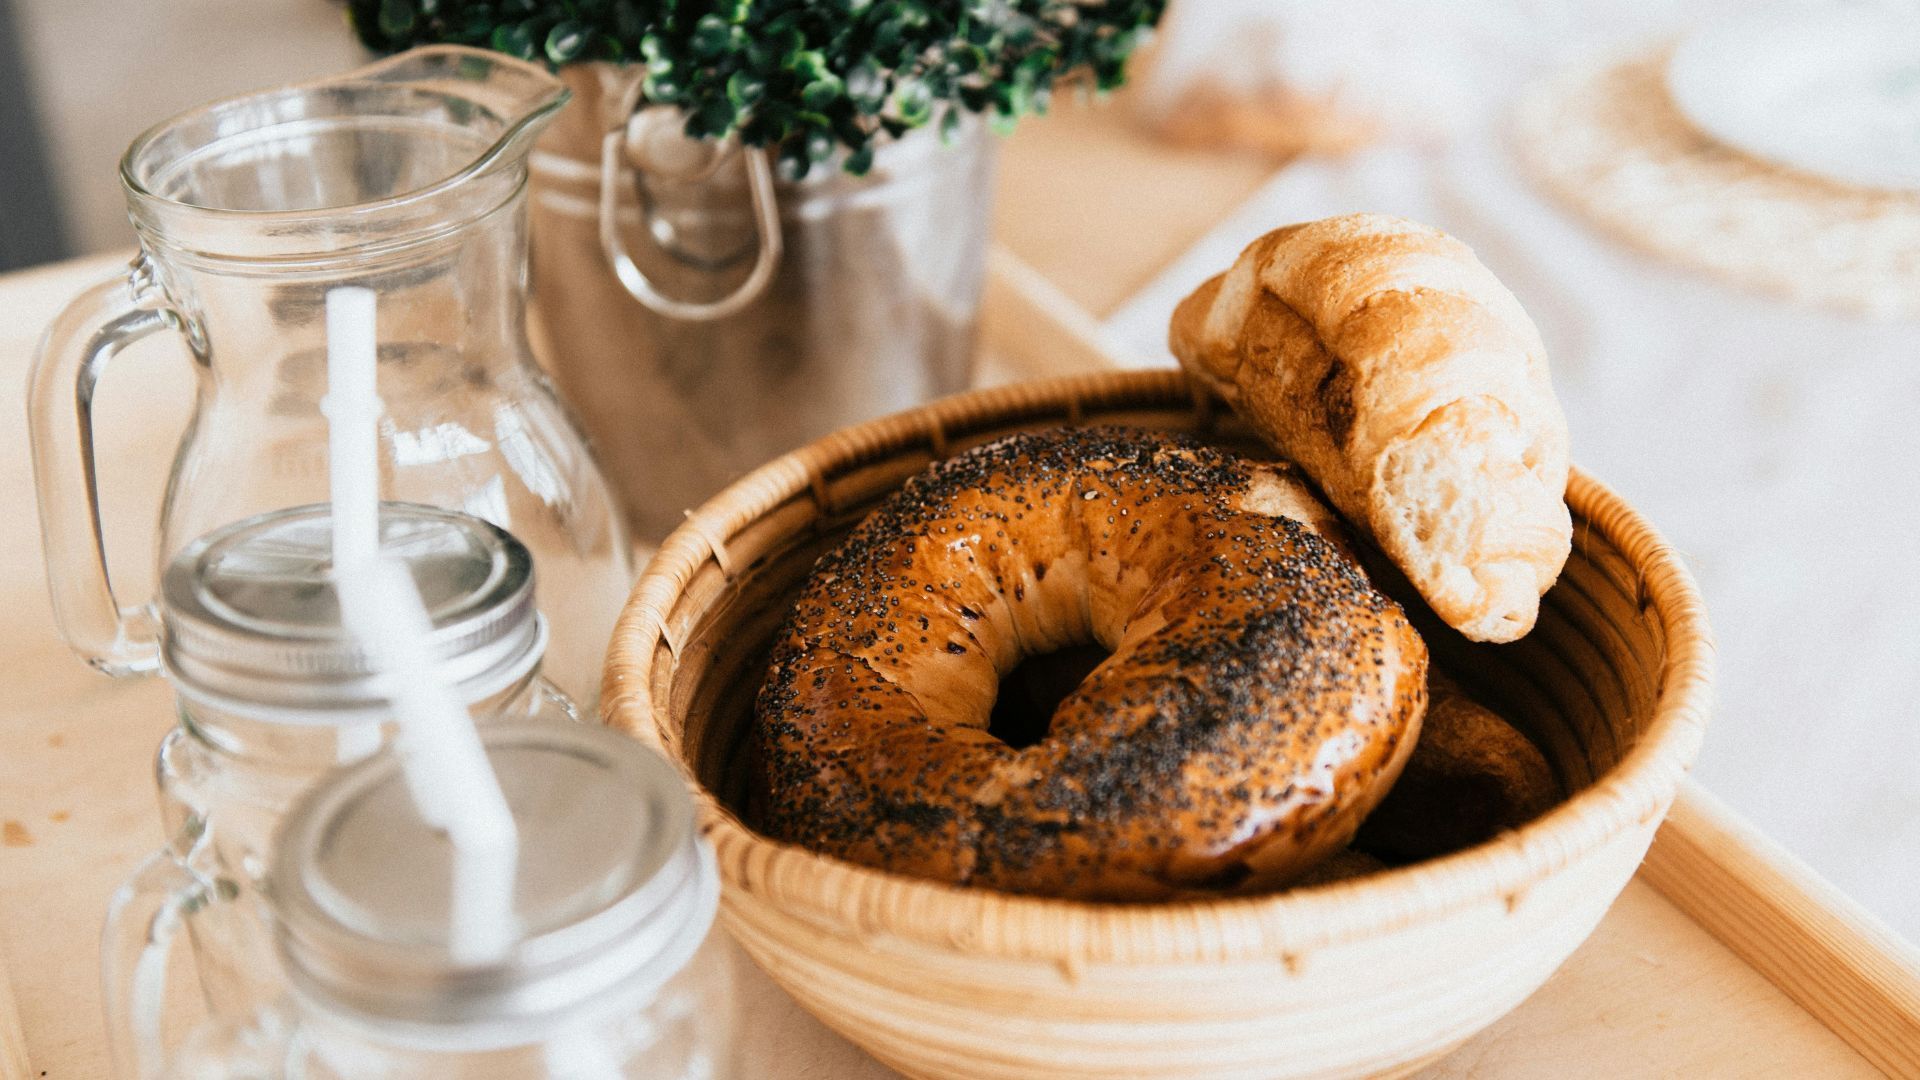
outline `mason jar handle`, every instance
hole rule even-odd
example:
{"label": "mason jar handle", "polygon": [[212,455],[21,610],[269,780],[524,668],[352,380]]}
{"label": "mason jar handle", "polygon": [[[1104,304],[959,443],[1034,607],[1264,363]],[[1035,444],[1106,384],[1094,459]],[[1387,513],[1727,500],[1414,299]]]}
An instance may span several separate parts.
{"label": "mason jar handle", "polygon": [[618,225],[618,182],[626,155],[630,120],[640,101],[644,81],[637,77],[630,80],[616,115],[623,119],[603,136],[599,190],[598,220],[601,245],[616,274],[630,295],[657,314],[674,319],[700,322],[716,320],[738,312],[757,299],[769,285],[782,253],[782,239],[771,161],[763,148],[743,148],[757,241],[756,259],[746,279],[732,293],[710,302],[684,301],[665,296],[629,255]]}
{"label": "mason jar handle", "polygon": [[168,968],[173,943],[186,918],[207,904],[213,892],[202,877],[187,867],[170,847],[153,853],[114,895],[109,903],[102,942],[102,985],[109,1048],[117,1077],[142,1080],[164,1074],[168,1051],[162,1036]]}
{"label": "mason jar handle", "polygon": [[111,360],[128,344],[161,330],[182,328],[184,321],[165,302],[144,256],[135,258],[124,276],[96,285],[70,303],[49,327],[41,341],[30,375],[28,414],[31,453],[49,589],[57,625],[69,646],[91,665],[114,676],[150,671],[158,664],[157,632],[147,603],[125,606],[115,596],[104,543],[93,425],[93,403],[98,382]]}

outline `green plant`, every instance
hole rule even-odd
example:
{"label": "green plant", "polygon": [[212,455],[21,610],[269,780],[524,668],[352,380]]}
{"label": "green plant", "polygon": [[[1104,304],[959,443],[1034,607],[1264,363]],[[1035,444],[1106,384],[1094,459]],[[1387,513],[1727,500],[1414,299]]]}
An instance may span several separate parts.
{"label": "green plant", "polygon": [[936,122],[950,132],[965,113],[982,113],[1002,125],[1045,108],[1056,79],[1085,70],[1101,91],[1119,85],[1130,53],[1163,12],[1166,0],[504,0],[349,0],[351,22],[367,46],[385,52],[438,41],[478,45],[555,66],[592,59],[646,65],[645,99],[685,109],[690,136],[738,136],[746,145],[774,147],[795,176],[844,151],[843,167],[857,175],[870,167],[877,140]]}

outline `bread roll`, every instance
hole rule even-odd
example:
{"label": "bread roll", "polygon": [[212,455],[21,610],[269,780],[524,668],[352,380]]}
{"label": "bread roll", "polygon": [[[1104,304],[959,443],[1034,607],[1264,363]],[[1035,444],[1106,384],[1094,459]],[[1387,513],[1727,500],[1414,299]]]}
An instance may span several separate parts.
{"label": "bread roll", "polygon": [[1473,699],[1438,671],[1430,668],[1428,705],[1420,737],[1397,783],[1363,824],[1355,842],[1356,848],[1394,860],[1413,861],[1451,853],[1521,826],[1553,806],[1563,796],[1559,783],[1546,758],[1522,732]]}
{"label": "bread roll", "polygon": [[1459,241],[1429,227],[1389,216],[1356,214],[1285,227],[1252,243],[1229,271],[1212,279],[1178,305],[1171,324],[1170,347],[1191,375],[1227,400],[1280,451],[1301,466],[1349,521],[1371,535],[1445,622],[1477,641],[1507,642],[1527,634],[1536,620],[1540,597],[1557,577],[1570,551],[1571,521],[1564,499],[1569,466],[1566,424],[1550,384],[1543,341],[1516,299]]}

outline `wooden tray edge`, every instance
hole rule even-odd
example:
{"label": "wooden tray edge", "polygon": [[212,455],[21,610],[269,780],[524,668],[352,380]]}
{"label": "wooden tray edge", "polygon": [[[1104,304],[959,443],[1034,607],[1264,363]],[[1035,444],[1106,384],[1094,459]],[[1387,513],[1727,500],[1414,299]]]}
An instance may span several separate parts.
{"label": "wooden tray edge", "polygon": [[1098,320],[1027,263],[1002,246],[995,244],[989,252],[987,277],[981,311],[980,337],[977,353],[989,370],[976,370],[976,386],[994,382],[1110,371],[1131,366],[1122,360]]}
{"label": "wooden tray edge", "polygon": [[1695,782],[1688,781],[1652,845],[1639,875],[1684,913],[1889,1076],[1920,1076],[1920,951]]}

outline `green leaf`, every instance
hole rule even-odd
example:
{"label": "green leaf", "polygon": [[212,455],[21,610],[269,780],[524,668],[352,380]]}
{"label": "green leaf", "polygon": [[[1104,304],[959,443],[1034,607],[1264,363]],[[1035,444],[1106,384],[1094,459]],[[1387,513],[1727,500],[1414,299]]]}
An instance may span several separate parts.
{"label": "green leaf", "polygon": [[716,14],[709,13],[698,20],[691,41],[691,47],[694,55],[706,59],[717,57],[728,51],[731,45],[732,29],[727,20]]}
{"label": "green leaf", "polygon": [[803,83],[815,81],[832,75],[824,54],[817,50],[801,50],[793,54],[788,66]]}
{"label": "green leaf", "polygon": [[419,13],[413,0],[382,0],[379,7],[378,20],[379,31],[388,38],[397,39],[404,39],[411,33]]}
{"label": "green leaf", "polygon": [[919,80],[899,82],[892,99],[896,113],[903,122],[916,127],[929,119],[933,97],[925,83]]}
{"label": "green leaf", "polygon": [[765,80],[743,69],[734,73],[729,79],[727,85],[727,98],[738,108],[745,109],[758,101],[763,97],[766,87]]}
{"label": "green leaf", "polygon": [[836,76],[829,72],[804,87],[801,93],[801,102],[804,107],[813,111],[823,111],[842,98],[845,92],[845,84]]}
{"label": "green leaf", "polygon": [[495,50],[524,59],[533,59],[536,52],[534,25],[530,22],[499,26],[492,32],[491,45]]}
{"label": "green leaf", "polygon": [[581,56],[592,40],[592,31],[577,21],[568,20],[555,25],[546,37],[544,51],[549,61],[555,65],[566,64]]}
{"label": "green leaf", "polygon": [[711,137],[722,137],[733,130],[740,116],[740,111],[729,102],[722,100],[709,100],[694,110],[690,128],[696,123],[704,135]]}
{"label": "green leaf", "polygon": [[794,181],[803,180],[811,170],[812,160],[805,150],[804,146],[790,142],[781,152],[780,158],[784,173]]}
{"label": "green leaf", "polygon": [[679,104],[683,102],[684,92],[680,84],[667,76],[657,76],[649,75],[643,80],[642,93],[645,100],[656,103]]}
{"label": "green leaf", "polygon": [[808,132],[804,141],[806,156],[814,162],[822,162],[830,158],[837,148],[837,140],[827,131],[815,129]]}

